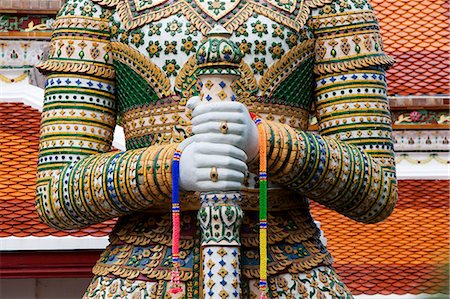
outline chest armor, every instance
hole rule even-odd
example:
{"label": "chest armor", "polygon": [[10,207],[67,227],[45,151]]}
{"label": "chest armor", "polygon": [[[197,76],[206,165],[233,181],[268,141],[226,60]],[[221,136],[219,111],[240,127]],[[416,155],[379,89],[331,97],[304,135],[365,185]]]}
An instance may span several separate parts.
{"label": "chest armor", "polygon": [[197,48],[213,26],[219,24],[232,34],[231,39],[241,50],[244,55],[240,68],[242,76],[232,84],[238,100],[245,103],[250,110],[269,120],[276,120],[300,129],[306,128],[314,90],[313,64],[314,60],[314,40],[307,21],[312,2],[303,0],[266,0],[262,1],[216,0],[166,1],[129,0],[118,2],[111,18],[112,49],[116,78],[118,107],[125,133],[128,149],[181,141],[189,135],[190,113],[185,107],[187,99],[198,94],[200,89],[195,73],[197,66],[195,56]]}

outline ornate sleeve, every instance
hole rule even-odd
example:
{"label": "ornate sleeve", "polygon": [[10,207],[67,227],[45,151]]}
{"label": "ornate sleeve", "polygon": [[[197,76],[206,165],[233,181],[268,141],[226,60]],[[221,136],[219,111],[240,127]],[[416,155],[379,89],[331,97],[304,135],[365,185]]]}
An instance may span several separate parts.
{"label": "ornate sleeve", "polygon": [[121,152],[109,152],[111,145],[116,119],[114,72],[110,54],[109,25],[110,10],[87,0],[83,1],[71,0],[66,3],[57,17],[48,60],[39,65],[40,69],[49,73],[46,88],[42,118],[37,180],[37,194],[36,203],[38,212],[42,220],[51,226],[60,229],[69,229],[78,228],[136,211],[149,208],[157,201],[166,200],[170,195],[170,160],[173,155],[175,146],[160,146]]}
{"label": "ornate sleeve", "polygon": [[272,172],[269,176],[308,197],[344,215],[361,222],[372,223],[384,220],[393,210],[397,197],[397,185],[394,160],[393,143],[391,139],[392,128],[386,88],[385,68],[394,61],[384,53],[376,18],[366,0],[333,1],[313,12],[312,25],[315,31],[316,41],[316,80],[315,103],[319,134],[297,131],[286,125],[267,122],[266,127],[268,141],[269,165]]}

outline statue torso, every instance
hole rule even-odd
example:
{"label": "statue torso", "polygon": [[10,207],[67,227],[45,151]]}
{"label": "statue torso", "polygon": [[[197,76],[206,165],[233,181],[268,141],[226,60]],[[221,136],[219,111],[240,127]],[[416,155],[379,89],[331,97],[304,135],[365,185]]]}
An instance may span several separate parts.
{"label": "statue torso", "polygon": [[[196,66],[195,52],[205,35],[215,24],[219,24],[232,33],[231,40],[239,46],[244,56],[241,65],[241,78],[232,85],[238,101],[244,101],[249,109],[269,120],[276,120],[300,129],[306,129],[313,99],[314,85],[313,65],[314,59],[314,42],[312,33],[307,23],[311,2],[306,0],[224,1],[194,0],[179,1],[149,0],[105,0],[117,3],[112,11],[111,22],[112,41],[111,47],[116,79],[118,111],[125,133],[128,149],[140,148],[152,145],[179,142],[191,134],[189,129],[190,113],[185,107],[187,101],[191,96],[198,95],[200,88],[195,74]],[[112,274],[125,278],[158,280],[170,278],[171,235],[170,214],[159,210],[121,218],[111,236],[111,244],[93,270],[98,275]],[[309,211],[307,200],[287,190],[274,190],[268,194],[271,211],[269,218],[269,275],[288,272],[297,273],[319,265],[331,265],[331,257],[319,239],[320,232],[315,225]],[[182,239],[182,280],[190,282],[194,290],[198,286],[199,272],[199,228],[196,220],[195,203],[191,209],[183,209]],[[249,194],[244,207],[246,211],[242,227],[243,263],[244,278],[249,279],[258,279],[258,241],[257,194]],[[250,180],[249,187],[257,184],[256,180]]]}
{"label": "statue torso", "polygon": [[270,120],[276,120],[302,129],[306,127],[313,96],[313,79],[314,43],[312,33],[307,23],[310,7],[308,1],[277,0],[255,1],[209,1],[205,0],[187,1],[164,1],[128,0],[118,2],[111,17],[112,49],[118,91],[117,96],[119,112],[122,118],[128,148],[138,148],[155,144],[162,144],[180,141],[190,134],[188,126],[190,119],[189,113],[184,107],[186,102],[191,96],[199,94],[198,81],[194,73],[196,67],[195,58],[197,47],[214,25],[219,24],[232,33],[231,40],[239,46],[244,56],[241,66],[242,75],[240,80],[236,81],[233,88],[238,100],[246,103],[251,110]]}

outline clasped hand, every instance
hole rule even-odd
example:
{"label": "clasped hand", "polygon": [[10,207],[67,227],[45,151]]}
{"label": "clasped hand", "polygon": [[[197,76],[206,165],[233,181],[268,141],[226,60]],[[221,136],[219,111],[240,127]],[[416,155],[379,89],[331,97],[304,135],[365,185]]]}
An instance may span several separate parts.
{"label": "clasped hand", "polygon": [[187,191],[236,191],[241,189],[243,180],[247,169],[246,161],[250,161],[258,154],[259,146],[257,127],[251,118],[247,109],[244,105],[238,102],[223,102],[201,103],[198,97],[194,97],[188,101],[187,107],[193,110],[192,128],[194,135],[186,140],[187,145],[183,151],[180,162],[180,187]]}

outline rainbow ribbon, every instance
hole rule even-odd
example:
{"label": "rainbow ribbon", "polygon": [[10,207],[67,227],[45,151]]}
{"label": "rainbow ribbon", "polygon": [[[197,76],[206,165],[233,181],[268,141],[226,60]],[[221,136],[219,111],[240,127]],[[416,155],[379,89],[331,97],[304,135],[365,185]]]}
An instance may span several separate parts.
{"label": "rainbow ribbon", "polygon": [[267,163],[265,130],[261,119],[251,113],[252,118],[257,126],[259,138],[259,164],[259,186],[260,204],[259,219],[260,223],[259,228],[259,236],[260,242],[259,246],[260,256],[260,281],[259,285],[260,295],[260,299],[268,299],[267,290]]}
{"label": "rainbow ribbon", "polygon": [[171,284],[169,292],[172,298],[179,298],[182,296],[183,292],[180,281],[180,259],[179,255],[180,241],[180,232],[181,228],[180,215],[179,187],[179,178],[180,168],[179,168],[182,151],[180,148],[177,148],[174,154],[172,162],[172,219],[173,223],[172,238],[172,263]]}

